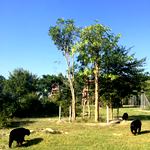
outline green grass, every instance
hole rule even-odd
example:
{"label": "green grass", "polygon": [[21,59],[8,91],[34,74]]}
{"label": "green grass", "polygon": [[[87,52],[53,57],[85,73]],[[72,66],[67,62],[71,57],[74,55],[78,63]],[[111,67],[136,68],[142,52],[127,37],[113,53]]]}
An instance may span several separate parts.
{"label": "green grass", "polygon": [[[123,108],[119,110],[121,116],[124,112],[128,112],[129,116],[129,121],[122,122],[119,124],[107,125],[103,122],[104,123],[94,123],[93,118],[89,121],[82,121],[79,117],[75,123],[68,123],[68,119],[64,118],[59,122],[57,118],[42,118],[34,119],[36,118],[29,119],[31,118],[25,119],[15,119],[10,128],[0,129],[0,149],[8,149],[8,139],[9,133],[12,129],[12,128],[20,126],[36,131],[30,135],[24,138],[29,141],[24,143],[22,147],[16,147],[15,141],[13,144],[12,149],[19,150],[77,150],[133,150],[131,149],[140,150],[150,150],[150,111],[142,111],[137,108]],[[132,135],[130,131],[130,121],[135,118],[140,118],[142,121],[142,133],[136,136]],[[64,132],[60,134],[55,134],[47,133],[42,130],[46,128],[51,128],[60,131]],[[105,118],[105,110],[101,109],[101,116]],[[114,117],[116,113],[116,110],[114,110]]]}

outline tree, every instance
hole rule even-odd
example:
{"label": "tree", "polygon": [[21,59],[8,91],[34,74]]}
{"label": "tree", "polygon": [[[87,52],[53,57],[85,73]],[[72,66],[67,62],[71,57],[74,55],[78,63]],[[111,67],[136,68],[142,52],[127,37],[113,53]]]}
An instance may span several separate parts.
{"label": "tree", "polygon": [[148,79],[145,83],[144,81],[143,88],[148,99],[150,102],[150,76],[148,75],[147,74],[147,79]]}
{"label": "tree", "polygon": [[117,49],[115,50],[110,58],[108,63],[109,67],[109,76],[110,74],[113,79],[115,87],[113,88],[117,89],[117,92],[119,96],[123,98],[124,97],[132,93],[133,91],[134,90],[141,91],[142,84],[146,79],[147,81],[147,75],[148,74],[144,73],[144,69],[143,67],[145,63],[146,59],[145,58],[138,60],[133,56],[135,55],[130,55],[128,54],[129,50],[124,47],[117,47]]}
{"label": "tree", "polygon": [[[68,79],[64,76],[61,74],[56,75],[58,76],[54,75],[43,75],[38,81],[38,94],[41,94],[40,99],[43,104],[50,102],[55,104],[59,106],[61,106],[62,110],[62,115],[63,115],[67,116],[69,111],[68,109],[71,103],[71,94],[69,86]],[[58,91],[53,91],[52,87],[55,85],[59,86],[58,87]]]}
{"label": "tree", "polygon": [[11,73],[10,74],[9,78],[6,83],[5,88],[5,92],[9,92],[10,93],[16,97],[18,98],[30,92],[35,92],[36,90],[36,85],[37,79],[36,75],[31,75],[33,74],[21,68],[17,69],[16,69]]}
{"label": "tree", "polygon": [[81,30],[80,37],[80,41],[78,45],[79,54],[78,59],[82,66],[91,67],[93,67],[94,76],[95,84],[95,120],[96,122],[99,121],[99,81],[100,72],[101,68],[102,56],[106,51],[107,50],[112,50],[118,41],[119,36],[114,36],[114,35],[110,33],[110,29],[100,24],[96,23],[96,24],[86,27]]}
{"label": "tree", "polygon": [[2,111],[3,107],[3,103],[6,101],[4,101],[4,97],[3,90],[6,79],[2,76],[0,74],[0,105],[1,103],[0,107],[0,111]]}
{"label": "tree", "polygon": [[13,112],[17,111],[17,109],[19,109],[24,98],[24,96],[29,94],[30,93],[35,93],[37,88],[36,85],[37,81],[37,77],[31,73],[21,68],[19,69],[15,69],[12,74],[11,72],[8,80],[6,80],[3,91],[4,91],[4,94],[8,96],[8,94],[10,98],[11,96],[12,101],[11,101],[13,108]]}
{"label": "tree", "polygon": [[4,97],[3,90],[5,79],[4,77],[0,75],[0,127],[4,124],[6,120],[4,119],[7,118],[3,115],[6,113],[3,113],[4,109],[4,104],[5,102]]}
{"label": "tree", "polygon": [[45,96],[47,97],[50,93],[52,89],[52,85],[54,84],[58,84],[60,87],[63,83],[63,80],[64,78],[62,74],[57,75],[59,76],[53,75],[43,75],[41,79],[40,77],[37,84],[38,85],[37,88],[38,88],[37,90],[40,96],[41,95],[42,97]]}
{"label": "tree", "polygon": [[147,75],[144,71],[143,67],[146,59],[144,58],[140,60],[137,60],[132,53],[132,55],[129,55],[129,50],[131,49],[127,49],[124,47],[120,46],[116,46],[114,50],[113,51],[109,51],[109,53],[105,53],[105,55],[103,55],[103,62],[101,68],[102,66],[102,74],[103,82],[101,90],[101,94],[105,100],[106,98],[112,110],[114,108],[112,107],[117,107],[121,106],[121,100],[126,97],[132,94],[134,94],[133,91],[135,91],[140,92],[142,87],[143,81],[144,83],[147,79]]}
{"label": "tree", "polygon": [[49,30],[49,34],[54,42],[54,43],[57,47],[63,54],[66,60],[68,68],[68,79],[70,87],[72,98],[72,120],[73,122],[76,118],[76,112],[75,108],[76,102],[75,98],[74,81],[74,48],[73,48],[77,38],[78,29],[75,27],[74,22],[74,21],[69,19],[67,20],[62,19],[58,19],[55,26],[51,26]]}
{"label": "tree", "polygon": [[[0,101],[3,101],[3,92],[4,84],[6,79],[2,76],[0,74]],[[2,102],[1,103],[2,105]]]}

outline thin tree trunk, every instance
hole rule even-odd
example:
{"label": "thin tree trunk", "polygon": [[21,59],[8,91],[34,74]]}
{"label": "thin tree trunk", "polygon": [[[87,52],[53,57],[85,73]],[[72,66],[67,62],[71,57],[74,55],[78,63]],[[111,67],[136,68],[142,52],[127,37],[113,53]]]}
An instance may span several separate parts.
{"label": "thin tree trunk", "polygon": [[99,97],[98,90],[99,92],[98,81],[98,74],[99,70],[98,65],[99,64],[95,63],[95,122],[98,122],[99,120]]}
{"label": "thin tree trunk", "polygon": [[72,114],[71,112],[72,116],[72,121],[75,121],[76,119],[76,104],[75,93],[73,84],[74,78],[74,72],[72,72],[73,74],[73,78],[71,78],[71,68],[69,58],[67,53],[65,53],[65,56],[68,68],[68,79],[70,87],[72,98],[72,108],[71,106],[72,110]]}
{"label": "thin tree trunk", "polygon": [[75,106],[76,104],[75,100],[76,102],[75,98],[75,94],[73,85],[70,78],[69,79],[70,86],[72,97],[72,121],[76,120],[76,111],[75,107],[77,106]]}
{"label": "thin tree trunk", "polygon": [[[72,60],[73,60],[72,63],[72,81],[71,79],[72,83],[71,85],[72,89],[72,121],[76,120],[76,101],[75,92],[74,85],[75,87],[74,82],[74,55],[73,53]],[[71,76],[71,71],[70,74]]]}

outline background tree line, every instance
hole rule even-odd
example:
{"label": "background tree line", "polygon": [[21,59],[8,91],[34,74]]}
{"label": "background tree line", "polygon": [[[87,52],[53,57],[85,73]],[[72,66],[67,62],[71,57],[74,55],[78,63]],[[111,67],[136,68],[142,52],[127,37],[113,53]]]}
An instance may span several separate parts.
{"label": "background tree line", "polygon": [[[40,78],[33,74],[21,68],[20,69],[16,69],[9,75],[8,79],[6,79],[2,76],[0,76],[0,117],[1,115],[0,120],[1,124],[5,124],[9,118],[18,117],[35,117],[54,116],[58,116],[58,108],[60,104],[62,105],[63,113],[63,115],[68,115],[68,110],[67,110],[69,106],[70,100],[71,99],[68,85],[66,77],[61,74],[57,75],[44,75]],[[52,89],[52,85],[56,83],[60,86],[60,91],[55,95],[50,96]]]}
{"label": "background tree line", "polygon": [[[54,42],[54,43],[64,56],[66,58],[67,66],[68,79],[71,92],[72,100],[72,121],[76,120],[76,107],[75,84],[75,73],[79,74],[82,77],[87,78],[91,75],[94,79],[94,85],[95,115],[95,121],[98,122],[99,120],[99,103],[105,100],[107,107],[113,108],[113,105],[119,105],[122,99],[130,94],[135,90],[139,93],[141,91],[143,82],[147,79],[147,73],[145,73],[143,67],[146,59],[137,60],[133,55],[129,55],[129,50],[119,44],[120,34],[116,35],[111,32],[110,28],[96,22],[92,25],[84,27],[76,27],[74,20],[69,19],[67,20],[62,19],[58,19],[55,26],[50,26],[49,35]],[[76,71],[75,64],[78,66]]]}
{"label": "background tree line", "polygon": [[[149,93],[149,74],[144,71],[145,58],[138,60],[134,54],[129,54],[130,50],[119,44],[120,35],[116,35],[111,32],[110,28],[100,24],[97,22],[92,25],[85,27],[76,27],[74,21],[70,19],[66,20],[62,19],[58,19],[55,26],[50,26],[49,35],[54,42],[54,43],[64,56],[67,63],[67,77],[61,74],[57,75],[43,75],[41,78],[21,68],[20,69],[16,69],[9,75],[8,79],[0,75],[0,106],[1,122],[4,124],[7,118],[16,117],[29,117],[50,116],[54,116],[58,115],[58,106],[62,106],[62,112],[64,116],[68,116],[69,112],[69,106],[72,106],[71,115],[73,122],[76,118],[76,116],[81,114],[82,94],[83,88],[89,84],[90,91],[89,92],[90,104],[95,105],[95,122],[99,121],[99,109],[100,105],[109,107],[112,109],[115,107],[120,107],[124,98],[136,93],[133,91],[141,92],[142,89]],[[52,94],[53,86],[57,86],[58,90]],[[92,80],[92,84],[88,83]]]}
{"label": "background tree line", "polygon": [[[67,77],[61,74],[57,75],[44,75],[40,78],[26,70],[22,69],[15,69],[9,76],[7,80],[2,76],[0,76],[0,114],[1,124],[3,125],[7,123],[7,119],[15,117],[33,117],[58,116],[58,108],[61,104],[62,110],[62,116],[69,116],[69,107],[71,104],[71,94]],[[139,76],[134,76],[132,77],[125,75],[117,77],[109,76],[106,81],[105,73],[101,73],[104,75],[99,78],[101,87],[99,91],[99,94],[101,98],[101,103],[103,107],[107,102],[113,108],[117,106],[121,106],[120,96],[122,98],[131,95],[129,94],[134,94],[133,89],[141,90],[141,88],[144,88],[148,91],[149,84],[144,81],[147,81],[148,76],[143,76],[143,74],[139,74]],[[82,92],[87,80],[87,76],[84,74],[80,74],[80,72],[75,72],[75,90],[77,108],[76,115],[81,116]],[[90,95],[90,104],[93,105],[95,104],[94,97],[94,86],[92,83],[90,86],[91,91],[89,91]],[[59,85],[59,91],[51,95],[53,83]]]}

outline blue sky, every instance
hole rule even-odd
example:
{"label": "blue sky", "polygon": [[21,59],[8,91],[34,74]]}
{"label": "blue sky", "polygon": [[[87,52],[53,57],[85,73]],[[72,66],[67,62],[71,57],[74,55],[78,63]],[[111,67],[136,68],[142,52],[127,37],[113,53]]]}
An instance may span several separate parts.
{"label": "blue sky", "polygon": [[0,0],[0,75],[3,75],[4,77],[8,77],[10,72],[17,68],[23,68],[29,71],[38,76],[45,74],[57,74],[61,72],[65,73],[66,68],[66,64],[65,60],[62,55],[57,49],[53,43],[48,35],[48,32],[50,25],[55,25],[57,18],[74,19],[77,26],[81,26],[83,27],[94,23],[94,20],[99,20],[99,22],[111,28],[113,33],[117,34],[119,33],[123,34],[120,40],[120,43],[128,48],[133,46],[131,53],[135,53],[136,58],[140,59],[147,56],[147,63],[145,67],[146,71],[150,71],[150,10],[149,8],[150,4],[150,0]]}

